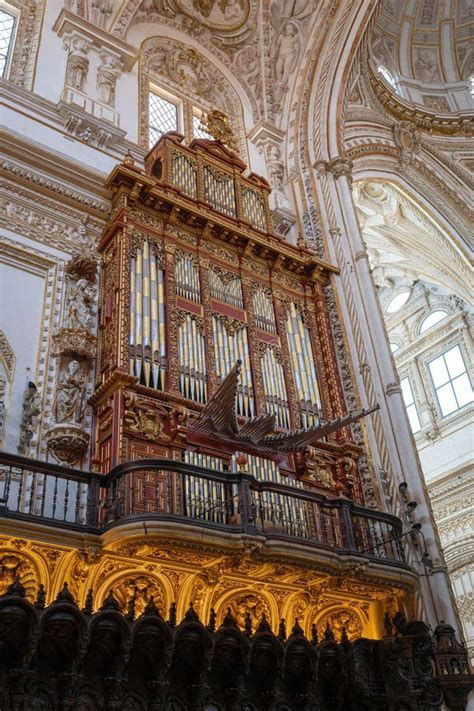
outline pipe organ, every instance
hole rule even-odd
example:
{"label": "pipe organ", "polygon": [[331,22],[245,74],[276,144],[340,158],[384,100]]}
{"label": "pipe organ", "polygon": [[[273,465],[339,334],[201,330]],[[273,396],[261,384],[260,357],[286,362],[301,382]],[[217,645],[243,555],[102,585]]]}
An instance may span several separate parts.
{"label": "pipe organ", "polygon": [[[216,463],[229,462],[234,453],[219,442],[188,440],[188,422],[194,420],[238,359],[241,363],[236,395],[238,419],[273,415],[280,431],[315,425],[327,409],[329,418],[343,417],[346,413],[329,319],[319,317],[327,307],[325,290],[334,269],[300,246],[296,248],[273,234],[268,203],[269,185],[255,174],[244,175],[245,165],[221,143],[197,138],[188,147],[176,133],[163,136],[147,157],[144,171],[126,161],[113,170],[107,184],[114,196],[113,215],[99,246],[103,261],[100,313],[98,377],[95,395],[95,466],[102,472],[122,461],[146,457],[168,457],[213,468]],[[356,465],[359,449],[347,427],[312,449],[311,457],[287,455],[278,463],[258,456],[258,441],[248,455],[252,474],[271,482],[340,490],[350,460]],[[271,493],[258,502],[266,516],[303,522],[305,511]],[[202,491],[203,482],[189,480],[185,494],[186,506],[201,516],[210,498],[222,502],[223,491]],[[346,487],[347,492],[361,492],[360,486]]]}

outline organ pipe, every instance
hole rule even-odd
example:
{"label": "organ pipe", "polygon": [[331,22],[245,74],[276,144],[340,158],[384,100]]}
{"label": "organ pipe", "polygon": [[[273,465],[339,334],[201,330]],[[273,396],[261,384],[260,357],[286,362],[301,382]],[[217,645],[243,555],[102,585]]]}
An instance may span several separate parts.
{"label": "organ pipe", "polygon": [[213,315],[213,330],[216,359],[216,371],[219,379],[223,379],[235,364],[237,360],[241,360],[242,364],[241,375],[237,393],[237,413],[247,417],[254,417],[255,409],[247,331],[245,324],[229,325],[225,318]]}
{"label": "organ pipe", "polygon": [[[224,523],[226,514],[226,492],[224,483],[210,481],[196,476],[185,474],[184,482],[186,509],[189,516],[203,520]],[[217,471],[223,471],[223,462],[220,458],[196,452],[184,451],[184,462]]]}
{"label": "organ pipe", "polygon": [[287,429],[290,429],[290,420],[288,399],[283,367],[276,357],[273,349],[267,348],[260,361],[265,399],[265,406],[266,412],[275,414],[277,426]]}
{"label": "organ pipe", "polygon": [[181,393],[187,398],[198,402],[205,403],[207,398],[206,377],[205,348],[205,342],[204,335],[202,334],[195,318],[189,314],[185,314],[183,318],[178,330],[178,346],[179,368],[180,373],[179,378],[179,388]]}
{"label": "organ pipe", "polygon": [[[281,495],[275,492],[262,491],[257,494],[251,491],[252,503],[257,517],[268,521],[277,526],[281,526],[286,530],[292,530],[302,537],[309,537],[309,528],[305,501],[290,497]],[[302,481],[287,478],[281,474],[275,462],[271,460],[246,454],[248,473],[259,481],[276,483],[294,487],[298,489],[304,489]],[[241,453],[236,453],[231,460],[231,471],[238,471],[237,458]]]}
{"label": "organ pipe", "polygon": [[307,428],[318,424],[320,408],[321,408],[317,379],[309,332],[295,303],[291,302],[289,308],[287,320],[287,334],[293,374],[299,403],[302,427]]}
{"label": "organ pipe", "polygon": [[263,287],[259,287],[254,291],[252,299],[256,328],[274,334],[276,333],[276,325],[273,304],[269,291]]}
{"label": "organ pipe", "polygon": [[164,271],[160,266],[159,259],[154,253],[148,240],[145,240],[141,247],[137,248],[135,256],[131,259],[130,330],[130,373],[140,379],[141,384],[158,389],[164,389],[166,368],[166,352],[164,286]]}
{"label": "organ pipe", "polygon": [[176,284],[176,291],[177,295],[194,302],[201,302],[201,292],[198,266],[193,258],[188,255],[179,255],[176,260],[175,272]]}
{"label": "organ pipe", "polygon": [[231,305],[238,308],[243,308],[243,302],[242,287],[240,277],[236,276],[232,279],[225,281],[217,274],[215,270],[211,268],[209,271],[209,282],[211,294],[211,298]]}

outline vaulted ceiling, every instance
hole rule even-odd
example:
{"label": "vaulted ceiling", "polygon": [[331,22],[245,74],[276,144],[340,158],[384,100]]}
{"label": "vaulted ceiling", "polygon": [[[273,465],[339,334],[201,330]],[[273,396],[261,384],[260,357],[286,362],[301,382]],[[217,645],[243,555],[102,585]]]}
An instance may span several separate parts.
{"label": "vaulted ceiling", "polygon": [[371,43],[372,66],[392,88],[394,93],[407,101],[438,113],[448,113],[472,110],[471,79],[474,75],[474,3],[470,0],[383,0],[372,34]]}

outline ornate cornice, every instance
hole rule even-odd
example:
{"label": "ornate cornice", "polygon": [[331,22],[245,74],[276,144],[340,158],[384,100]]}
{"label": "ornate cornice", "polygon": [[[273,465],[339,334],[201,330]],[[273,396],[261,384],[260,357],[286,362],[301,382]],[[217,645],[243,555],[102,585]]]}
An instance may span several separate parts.
{"label": "ornate cornice", "polygon": [[370,63],[366,63],[370,85],[377,98],[385,109],[401,121],[413,123],[417,129],[441,135],[469,136],[474,134],[474,121],[470,112],[459,112],[455,114],[436,114],[419,105],[410,105],[394,93],[375,73]]}

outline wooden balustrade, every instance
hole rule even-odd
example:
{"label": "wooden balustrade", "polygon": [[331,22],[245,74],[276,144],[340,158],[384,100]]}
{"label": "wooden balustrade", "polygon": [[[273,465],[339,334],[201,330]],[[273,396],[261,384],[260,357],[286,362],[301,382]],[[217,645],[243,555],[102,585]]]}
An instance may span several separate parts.
{"label": "wooden balustrade", "polygon": [[53,525],[99,533],[106,529],[134,519],[173,520],[192,525],[263,536],[273,539],[292,539],[309,546],[330,549],[342,554],[354,554],[398,564],[405,564],[402,542],[402,523],[396,517],[364,508],[344,498],[332,499],[305,489],[267,481],[258,481],[247,473],[217,471],[190,464],[157,459],[139,460],[118,465],[106,475],[85,472],[4,453],[0,455],[0,516],[39,520]]}

